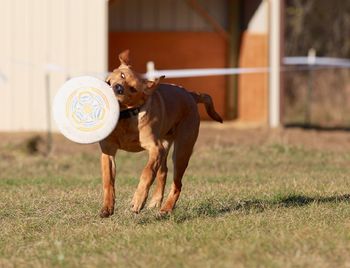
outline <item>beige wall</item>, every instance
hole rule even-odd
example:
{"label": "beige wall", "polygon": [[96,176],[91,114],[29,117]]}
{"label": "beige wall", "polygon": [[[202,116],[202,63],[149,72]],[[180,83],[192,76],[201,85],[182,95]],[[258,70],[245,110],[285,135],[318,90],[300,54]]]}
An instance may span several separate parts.
{"label": "beige wall", "polygon": [[85,74],[93,74],[107,71],[107,8],[108,2],[104,0],[1,0],[0,17],[0,105],[3,116],[0,125],[0,131],[26,131],[30,130],[41,131],[46,130],[48,117],[46,102],[46,96],[45,75],[48,74],[50,79],[50,102],[59,87],[68,77]]}

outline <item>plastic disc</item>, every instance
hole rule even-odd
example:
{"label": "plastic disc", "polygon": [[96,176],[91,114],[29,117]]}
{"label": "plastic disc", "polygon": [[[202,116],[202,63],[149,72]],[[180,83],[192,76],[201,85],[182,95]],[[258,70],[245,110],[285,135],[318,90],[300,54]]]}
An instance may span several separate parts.
{"label": "plastic disc", "polygon": [[98,142],[106,138],[115,128],[119,117],[119,105],[113,91],[107,83],[94,77],[87,76],[84,76],[71,79],[64,83],[54,98],[53,107],[53,113],[55,121],[60,131],[64,136],[73,141],[79,143],[86,144]]}

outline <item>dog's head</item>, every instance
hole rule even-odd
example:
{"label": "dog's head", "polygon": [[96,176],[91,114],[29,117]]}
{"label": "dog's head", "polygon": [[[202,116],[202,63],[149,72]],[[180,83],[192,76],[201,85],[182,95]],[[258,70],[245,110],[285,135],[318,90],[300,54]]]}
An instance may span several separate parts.
{"label": "dog's head", "polygon": [[161,81],[164,77],[163,76],[152,81],[146,80],[148,79],[143,79],[141,75],[132,70],[130,63],[129,54],[129,50],[126,50],[119,54],[120,66],[116,69],[114,69],[112,73],[106,78],[106,82],[110,85],[114,92],[122,108],[131,108],[140,106],[146,101],[147,97],[151,95],[156,89]]}

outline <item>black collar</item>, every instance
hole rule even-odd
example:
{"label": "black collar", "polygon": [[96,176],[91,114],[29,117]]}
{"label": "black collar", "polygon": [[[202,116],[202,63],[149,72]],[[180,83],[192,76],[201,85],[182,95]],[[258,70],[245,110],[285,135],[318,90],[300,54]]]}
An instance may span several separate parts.
{"label": "black collar", "polygon": [[130,118],[134,116],[138,115],[141,110],[141,107],[135,107],[137,108],[132,108],[120,111],[119,119],[123,119]]}

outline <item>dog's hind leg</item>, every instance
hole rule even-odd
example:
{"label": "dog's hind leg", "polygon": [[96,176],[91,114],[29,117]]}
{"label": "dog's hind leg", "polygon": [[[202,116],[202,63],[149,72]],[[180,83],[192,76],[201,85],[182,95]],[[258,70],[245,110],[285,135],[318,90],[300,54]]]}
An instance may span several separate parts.
{"label": "dog's hind leg", "polygon": [[158,170],[156,177],[156,183],[157,181],[156,187],[154,190],[152,198],[148,206],[148,208],[160,207],[163,199],[164,194],[164,190],[166,182],[167,174],[168,170],[167,165],[167,158],[170,148],[172,144],[172,141],[168,140],[164,140],[162,143],[165,151],[165,154],[163,160],[159,169]]}
{"label": "dog's hind leg", "polygon": [[117,149],[115,145],[105,142],[101,142],[100,145],[102,151],[101,158],[102,182],[103,180],[103,206],[99,215],[103,218],[108,217],[114,213],[115,193],[115,180],[116,172],[115,161],[115,157]]}
{"label": "dog's hind leg", "polygon": [[180,194],[182,186],[182,179],[192,153],[192,151],[198,135],[199,125],[199,118],[189,118],[189,120],[182,122],[178,127],[176,131],[176,137],[174,141],[173,164],[174,162],[174,176],[172,186],[166,201],[159,212],[164,213],[171,212],[174,208]]}
{"label": "dog's hind leg", "polygon": [[143,169],[138,186],[135,192],[134,196],[132,200],[132,211],[138,214],[144,206],[148,195],[149,190],[162,163],[165,155],[165,150],[162,144],[160,142],[159,144],[155,144],[148,148],[149,155],[149,159],[147,164],[145,168]]}

